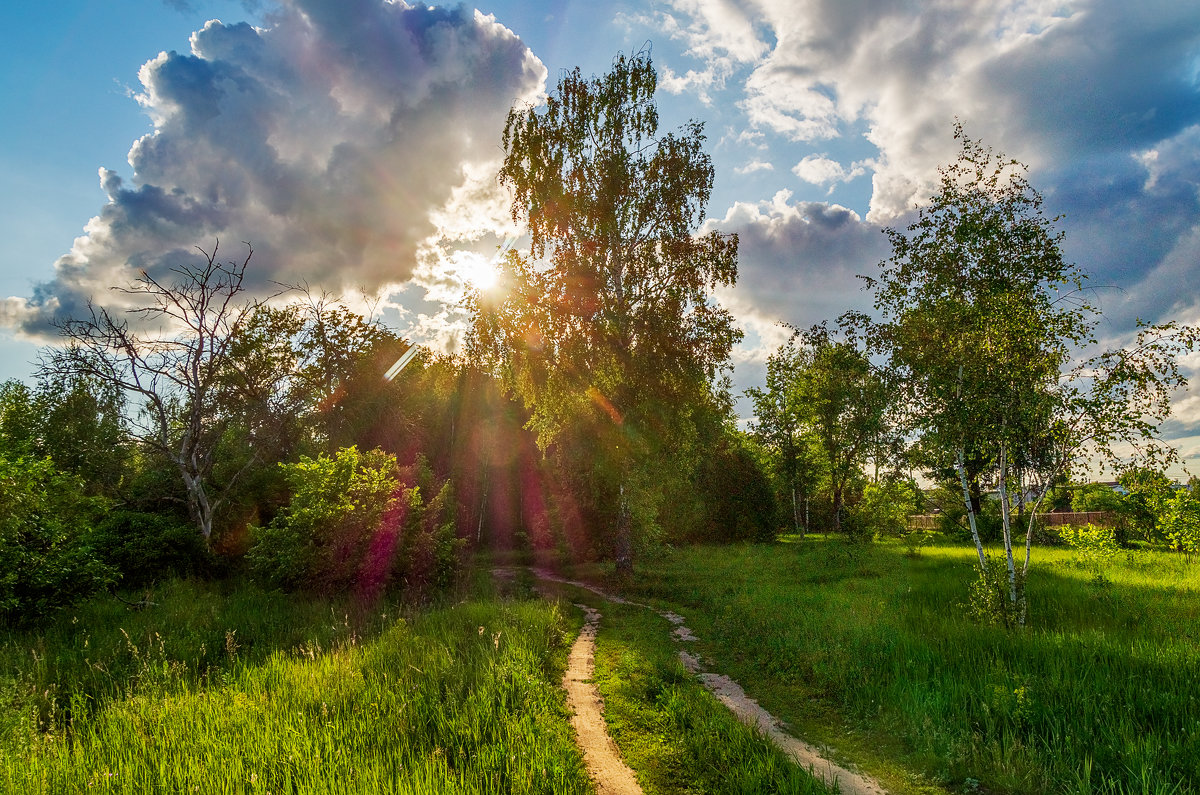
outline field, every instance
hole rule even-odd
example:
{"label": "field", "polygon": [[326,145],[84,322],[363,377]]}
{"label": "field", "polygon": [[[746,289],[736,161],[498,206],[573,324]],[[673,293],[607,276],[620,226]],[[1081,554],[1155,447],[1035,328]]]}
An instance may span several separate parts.
{"label": "field", "polygon": [[[176,581],[160,586],[148,608],[136,611],[108,596],[85,603],[41,631],[0,635],[0,790],[10,792],[592,792],[559,686],[567,649],[582,620],[574,601],[602,610],[595,673],[610,730],[648,795],[696,793],[822,793],[826,789],[723,709],[680,665],[667,621],[650,611],[561,585],[559,600],[537,597],[529,577],[498,595],[485,573],[451,602],[422,608],[292,598],[246,585]],[[1184,793],[1200,788],[1200,568],[1161,551],[1122,553],[1101,566],[1065,550],[1036,550],[1030,581],[1031,627],[1020,632],[980,626],[962,615],[974,552],[962,546],[934,544],[913,556],[895,541],[862,546],[812,537],[778,545],[682,548],[644,564],[626,594],[681,613],[701,639],[698,650],[804,738],[863,768],[895,793]]]}
{"label": "field", "polygon": [[800,736],[829,744],[879,777],[893,792],[922,792],[936,785],[958,792],[1171,793],[1200,789],[1200,568],[1169,552],[1123,552],[1100,567],[1064,549],[1037,549],[1029,578],[1030,628],[1020,632],[980,626],[963,617],[974,551],[959,545],[935,545],[912,557],[895,541],[860,547],[812,537],[804,542],[770,546],[679,549],[643,574],[633,592],[684,614],[703,642],[700,647],[768,709],[789,722]]}

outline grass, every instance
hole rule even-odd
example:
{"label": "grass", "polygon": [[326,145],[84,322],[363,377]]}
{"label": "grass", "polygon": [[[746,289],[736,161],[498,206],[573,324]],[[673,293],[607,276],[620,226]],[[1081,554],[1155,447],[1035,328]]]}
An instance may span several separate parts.
{"label": "grass", "polygon": [[0,715],[0,790],[12,792],[211,792],[584,793],[592,791],[572,736],[560,686],[567,643],[579,620],[542,601],[474,601],[401,616],[394,606],[359,611],[344,603],[296,600],[244,586],[223,592],[220,586],[181,582],[160,588],[155,607],[133,614],[115,602],[97,600],[38,634],[9,634],[0,645],[0,674],[8,707]]}
{"label": "grass", "polygon": [[608,728],[627,763],[634,769],[647,795],[783,793],[822,795],[831,791],[798,766],[759,733],[742,724],[683,668],[671,638],[672,626],[664,619],[643,607],[611,603],[585,591],[562,585],[559,589],[573,600],[598,608],[603,616],[598,634],[594,678],[605,705],[604,713]]}
{"label": "grass", "polygon": [[1036,549],[1029,581],[1031,629],[1010,632],[969,622],[961,607],[974,574],[972,548],[938,544],[911,558],[894,542],[854,548],[837,541],[812,539],[785,545],[681,549],[640,575],[632,591],[685,614],[692,629],[706,642],[700,647],[768,709],[798,728],[801,736],[839,748],[897,792],[921,792],[936,784],[961,792],[1170,793],[1200,789],[1200,567],[1167,553],[1142,551],[1110,560],[1102,571],[1077,561],[1070,550]]}

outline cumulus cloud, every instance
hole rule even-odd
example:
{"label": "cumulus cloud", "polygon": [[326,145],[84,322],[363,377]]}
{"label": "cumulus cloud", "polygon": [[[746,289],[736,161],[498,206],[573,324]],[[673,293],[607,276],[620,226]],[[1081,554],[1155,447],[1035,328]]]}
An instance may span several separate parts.
{"label": "cumulus cloud", "polygon": [[[1050,215],[1062,215],[1066,256],[1092,274],[1106,329],[1115,335],[1128,332],[1137,316],[1151,321],[1197,316],[1200,305],[1200,65],[1200,4],[1157,0],[1133,5],[1115,0],[933,0],[923,4],[773,0],[664,0],[674,31],[693,55],[707,63],[734,69],[726,81],[740,96],[746,139],[777,153],[798,143],[860,135],[864,141],[838,149],[872,146],[870,200],[865,219],[832,231],[817,221],[801,222],[803,203],[740,204],[723,223],[744,220],[745,281],[755,300],[777,316],[787,308],[779,296],[802,295],[791,308],[803,323],[844,308],[843,267],[835,253],[831,271],[804,274],[816,289],[785,289],[801,280],[780,265],[799,261],[765,231],[786,228],[805,247],[837,251],[841,234],[852,252],[868,248],[862,232],[873,224],[898,226],[936,190],[937,166],[953,161],[959,147],[950,134],[956,117],[970,135],[1030,165],[1032,182],[1044,191]],[[815,153],[798,162],[793,173],[811,185],[835,185],[856,169]],[[767,263],[753,264],[756,250],[769,252]],[[1182,405],[1184,417],[1194,416],[1195,401]],[[762,291],[772,278],[786,286]]]}
{"label": "cumulus cloud", "polygon": [[1196,57],[1200,47],[1200,6],[1163,0],[1134,6],[1115,0],[1011,0],[1007,2],[943,0],[918,5],[876,2],[849,4],[826,0],[798,4],[789,0],[756,0],[736,4],[723,0],[669,0],[674,29],[694,54],[716,64],[734,63],[745,69],[742,105],[751,127],[794,140],[810,141],[841,136],[851,123],[860,123],[881,154],[875,171],[870,218],[886,222],[928,197],[936,165],[952,159],[956,150],[948,130],[957,115],[972,133],[1040,169],[1080,155],[1095,156],[1150,147],[1200,120],[1200,95],[1197,91]]}
{"label": "cumulus cloud", "polygon": [[742,166],[735,168],[735,173],[742,175],[763,171],[770,171],[774,170],[774,166],[769,162],[756,159]]}
{"label": "cumulus cloud", "polygon": [[241,240],[253,242],[255,282],[303,280],[329,290],[364,287],[372,291],[413,280],[454,241],[472,241],[485,248],[505,232],[484,233],[501,201],[494,177],[504,116],[514,103],[537,100],[544,88],[546,69],[516,35],[492,18],[464,7],[445,9],[378,0],[287,0],[269,14],[263,27],[212,21],[192,35],[190,53],[163,52],[141,67],[138,100],[153,123],[153,131],[134,143],[129,153],[130,178],[104,167],[99,176],[109,200],[57,264],[53,281],[39,286],[28,299],[10,299],[0,307],[5,323],[34,334],[55,316],[78,311],[87,300],[110,301],[108,286],[126,284],[141,268],[154,273],[194,255],[193,247],[220,239],[226,252]]}
{"label": "cumulus cloud", "polygon": [[853,162],[849,168],[823,155],[811,154],[802,159],[791,171],[803,181],[818,185],[834,185],[841,182],[848,182],[865,174],[868,163],[864,161]]}
{"label": "cumulus cloud", "polygon": [[889,252],[886,239],[877,225],[863,221],[857,213],[833,203],[793,201],[790,191],[783,190],[767,201],[734,203],[722,218],[708,221],[704,229],[739,234],[739,279],[736,287],[720,296],[748,332],[754,332],[750,345],[738,353],[742,360],[762,360],[779,344],[778,336],[767,331],[782,321],[801,328],[832,318],[849,309],[868,309],[871,297],[862,291],[858,274],[875,274],[876,266]]}

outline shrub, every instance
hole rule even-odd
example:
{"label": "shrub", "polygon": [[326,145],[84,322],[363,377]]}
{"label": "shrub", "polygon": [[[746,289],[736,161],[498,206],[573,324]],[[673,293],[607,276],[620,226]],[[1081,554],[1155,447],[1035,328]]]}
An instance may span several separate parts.
{"label": "shrub", "polygon": [[1060,531],[1061,538],[1077,553],[1077,561],[1082,564],[1099,568],[1119,552],[1120,547],[1117,542],[1113,528],[1088,524],[1081,526],[1065,526]]}
{"label": "shrub", "polygon": [[7,623],[32,623],[57,609],[73,603],[106,586],[113,580],[113,571],[97,558],[87,538],[86,527],[91,501],[80,497],[81,484],[78,478],[58,472],[49,458],[8,458],[0,455],[0,618]]}
{"label": "shrub", "polygon": [[267,525],[250,529],[254,544],[246,556],[253,572],[270,584],[289,589],[302,588],[328,592],[347,589],[357,582],[368,550],[380,554],[392,551],[379,549],[381,536],[394,536],[399,529],[391,525],[402,518],[401,504],[411,492],[400,492],[396,458],[378,449],[363,453],[353,446],[339,450],[334,456],[302,457],[298,463],[281,464],[292,495],[290,503]]}
{"label": "shrub", "polygon": [[453,588],[462,565],[462,556],[467,540],[458,537],[456,532],[458,507],[452,482],[446,481],[436,495],[426,506],[416,489],[412,490],[405,533],[405,544],[398,565],[406,595],[419,597]]}
{"label": "shrub", "polygon": [[[1014,605],[1010,597],[1006,560],[1005,556],[990,555],[986,557],[987,567],[982,570],[976,569],[976,577],[969,589],[969,601],[965,606],[968,615],[980,624],[995,625],[1011,628],[1018,624],[1020,604]],[[1016,571],[1016,581],[1018,602],[1023,601],[1025,582],[1019,566]]]}
{"label": "shrub", "polygon": [[1185,553],[1189,559],[1200,553],[1200,502],[1193,486],[1176,490],[1170,497],[1161,498],[1157,504],[1158,522],[1168,543],[1174,548]]}
{"label": "shrub", "polygon": [[736,438],[722,440],[700,465],[698,488],[704,499],[703,517],[685,540],[711,542],[736,542],[741,541],[770,542],[775,540],[778,510],[770,481],[759,460],[745,443]]}
{"label": "shrub", "polygon": [[852,525],[865,537],[903,537],[907,531],[908,517],[917,512],[920,491],[913,481],[896,478],[886,478],[880,481],[866,484],[862,498],[851,510]]}
{"label": "shrub", "polygon": [[138,587],[164,577],[208,574],[212,569],[212,557],[195,526],[174,516],[130,510],[116,510],[109,513],[97,523],[91,538],[97,557],[120,575],[120,584],[127,587]]}
{"label": "shrub", "polygon": [[296,464],[282,464],[293,497],[266,527],[252,527],[253,545],[246,556],[253,572],[265,582],[278,587],[331,593],[353,590],[365,599],[374,599],[390,587],[402,586],[408,596],[419,597],[454,586],[461,566],[462,551],[466,543],[456,535],[458,506],[451,483],[444,482],[427,505],[422,490],[434,491],[434,476],[423,458],[401,471],[394,456],[377,449],[363,454],[351,446],[330,457],[303,458]]}

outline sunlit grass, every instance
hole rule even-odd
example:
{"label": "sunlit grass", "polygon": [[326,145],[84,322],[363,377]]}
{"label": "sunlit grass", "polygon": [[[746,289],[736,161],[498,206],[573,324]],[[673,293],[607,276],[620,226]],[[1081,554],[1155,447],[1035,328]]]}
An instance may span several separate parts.
{"label": "sunlit grass", "polygon": [[105,603],[85,606],[74,622],[67,618],[44,636],[10,636],[0,651],[10,710],[4,713],[0,790],[12,792],[440,792],[591,792],[572,736],[560,684],[570,623],[553,605],[537,601],[471,602],[401,617],[384,607],[354,615],[329,602],[302,602],[244,588],[222,596],[208,586],[172,584],[158,596],[159,607],[137,614],[115,612]]}
{"label": "sunlit grass", "polygon": [[818,741],[830,742],[873,766],[893,789],[919,791],[920,780],[904,781],[903,768],[921,771],[930,781],[1000,792],[1186,792],[1200,786],[1200,567],[1169,553],[1146,551],[1118,555],[1099,570],[1064,549],[1036,549],[1029,581],[1031,629],[1012,632],[971,623],[961,609],[974,573],[971,547],[937,544],[910,558],[896,542],[859,548],[820,538],[780,546],[682,549],[641,578],[635,588],[683,611],[718,663],[766,706]]}

